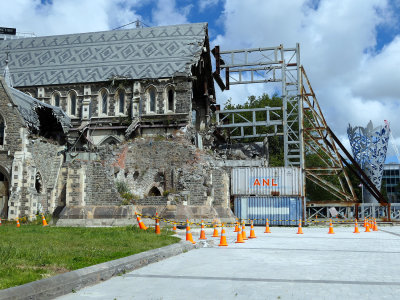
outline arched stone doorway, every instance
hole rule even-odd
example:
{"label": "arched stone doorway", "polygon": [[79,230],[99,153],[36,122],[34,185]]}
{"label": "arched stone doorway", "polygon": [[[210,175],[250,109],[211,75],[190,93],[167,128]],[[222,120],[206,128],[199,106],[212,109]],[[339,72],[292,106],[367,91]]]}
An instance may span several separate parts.
{"label": "arched stone doorway", "polygon": [[0,166],[0,217],[4,219],[8,218],[8,209],[9,189],[9,178],[4,170]]}

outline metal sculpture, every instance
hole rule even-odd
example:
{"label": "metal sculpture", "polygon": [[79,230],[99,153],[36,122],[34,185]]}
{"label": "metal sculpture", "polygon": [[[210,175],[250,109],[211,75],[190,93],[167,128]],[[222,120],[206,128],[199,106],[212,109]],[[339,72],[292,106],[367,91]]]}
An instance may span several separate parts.
{"label": "metal sculpture", "polygon": [[[354,158],[364,171],[376,187],[380,191],[383,172],[383,167],[386,157],[390,131],[389,124],[385,121],[385,126],[379,126],[374,129],[373,125],[371,120],[366,127],[353,127],[349,124],[347,131]],[[363,195],[363,203],[377,203],[377,201],[367,190],[363,185],[362,189]]]}

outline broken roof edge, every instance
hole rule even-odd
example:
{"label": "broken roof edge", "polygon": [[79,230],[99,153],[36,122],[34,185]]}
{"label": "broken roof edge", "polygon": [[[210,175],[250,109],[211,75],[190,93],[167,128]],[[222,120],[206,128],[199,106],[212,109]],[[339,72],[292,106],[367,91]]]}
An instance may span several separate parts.
{"label": "broken roof edge", "polygon": [[[0,77],[0,84],[2,88],[3,88],[9,100],[11,105],[14,105],[14,107],[18,107],[17,106],[14,102],[13,97],[9,89],[9,87],[6,82],[4,77],[1,74]],[[22,124],[23,124],[27,127],[28,127],[25,120],[19,112],[17,115],[17,116]]]}
{"label": "broken roof edge", "polygon": [[[12,87],[7,86],[4,77],[0,76],[0,80],[3,87],[7,95],[14,106],[17,107],[21,121],[29,128],[33,128],[39,130],[40,125],[40,121],[37,114],[36,109],[38,108],[45,107],[51,110],[53,115],[61,126],[63,130],[64,134],[66,134],[72,126],[71,124],[71,120],[69,117],[61,108],[50,105],[30,96],[27,94],[16,89]],[[30,108],[22,107],[22,101],[26,103]],[[30,114],[29,116],[25,114]]]}

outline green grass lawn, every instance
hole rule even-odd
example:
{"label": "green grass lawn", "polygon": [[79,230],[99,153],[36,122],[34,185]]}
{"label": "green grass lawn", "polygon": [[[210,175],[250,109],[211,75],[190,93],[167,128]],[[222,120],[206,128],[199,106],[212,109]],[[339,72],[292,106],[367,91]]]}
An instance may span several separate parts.
{"label": "green grass lawn", "polygon": [[179,238],[171,236],[171,234],[163,231],[161,235],[155,235],[152,229],[144,231],[134,227],[92,228],[60,227],[44,227],[37,225],[22,225],[18,228],[11,224],[7,225],[3,224],[0,228],[0,289],[8,288],[73,270],[120,258],[141,252],[179,242]]}

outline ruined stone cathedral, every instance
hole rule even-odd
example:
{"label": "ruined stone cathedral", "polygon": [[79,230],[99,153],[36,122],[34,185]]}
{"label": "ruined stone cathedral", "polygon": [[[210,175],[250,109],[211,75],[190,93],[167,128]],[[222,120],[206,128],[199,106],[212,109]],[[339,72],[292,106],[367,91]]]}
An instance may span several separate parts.
{"label": "ruined stone cathedral", "polygon": [[[226,171],[216,167],[211,156],[196,146],[201,143],[201,131],[208,128],[210,121],[210,109],[216,104],[207,27],[206,23],[192,24],[17,39],[0,41],[0,68],[4,71],[0,81],[0,214],[2,218],[12,219],[23,216],[33,217],[40,212],[47,212],[58,216],[62,225],[120,224],[132,217],[133,210],[151,214],[157,211],[166,217],[178,219],[189,217],[202,218],[232,218],[232,213],[229,208],[229,177]],[[120,185],[133,197],[128,205],[122,205]]]}

